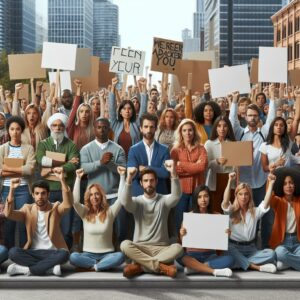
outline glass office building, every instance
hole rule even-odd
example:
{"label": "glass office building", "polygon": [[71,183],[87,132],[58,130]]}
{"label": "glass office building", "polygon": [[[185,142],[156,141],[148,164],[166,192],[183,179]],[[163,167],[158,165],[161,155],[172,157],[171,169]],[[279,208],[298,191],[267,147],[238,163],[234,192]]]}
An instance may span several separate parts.
{"label": "glass office building", "polygon": [[273,46],[273,28],[271,18],[273,14],[282,8],[282,0],[205,0],[205,50],[216,50],[217,56],[219,66],[230,65],[236,65],[245,63],[249,63],[250,59],[258,56],[258,46]]}
{"label": "glass office building", "polygon": [[81,48],[93,48],[93,0],[48,0],[48,42],[54,42],[76,44]]}
{"label": "glass office building", "polygon": [[94,33],[93,40],[93,55],[100,57],[101,61],[108,62],[110,61],[111,52],[112,46],[120,46],[120,40],[118,28],[119,28],[119,13],[118,6],[114,4],[109,0],[94,0],[93,7],[93,14],[94,12],[93,20],[93,29]]}

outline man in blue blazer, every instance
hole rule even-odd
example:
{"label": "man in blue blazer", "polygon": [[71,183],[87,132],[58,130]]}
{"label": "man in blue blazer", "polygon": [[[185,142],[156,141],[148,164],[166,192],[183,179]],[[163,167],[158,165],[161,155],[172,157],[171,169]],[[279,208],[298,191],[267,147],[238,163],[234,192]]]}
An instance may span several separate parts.
{"label": "man in blue blazer", "polygon": [[158,122],[157,116],[146,113],[141,116],[140,121],[140,129],[143,136],[143,140],[136,144],[130,147],[128,156],[128,160],[127,167],[136,167],[139,171],[135,177],[132,184],[132,195],[137,196],[142,195],[144,192],[141,186],[139,172],[143,170],[145,167],[149,167],[155,171],[158,176],[157,193],[164,194],[169,194],[170,192],[168,188],[168,179],[170,175],[168,171],[165,169],[164,164],[165,160],[170,160],[170,155],[168,147],[158,143],[154,139],[155,132],[157,128]]}

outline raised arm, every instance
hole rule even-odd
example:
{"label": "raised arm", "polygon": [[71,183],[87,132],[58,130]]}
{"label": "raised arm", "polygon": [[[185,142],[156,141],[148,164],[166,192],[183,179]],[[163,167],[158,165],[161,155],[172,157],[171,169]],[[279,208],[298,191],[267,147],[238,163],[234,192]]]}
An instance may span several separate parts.
{"label": "raised arm", "polygon": [[117,110],[116,95],[117,91],[116,90],[116,86],[118,82],[118,80],[116,77],[112,79],[112,83],[111,90],[109,93],[108,105],[109,113],[109,119],[111,123],[115,122],[117,119]]}
{"label": "raised arm", "polygon": [[120,200],[124,189],[125,183],[126,168],[122,166],[118,166],[118,172],[120,176],[119,188],[118,189],[118,197],[114,204],[110,207],[113,215],[115,217],[117,216],[120,210],[122,205]]}
{"label": "raised arm", "polygon": [[23,84],[22,83],[18,83],[16,84],[15,85],[15,91],[12,106],[12,112],[11,112],[13,116],[21,116],[21,111],[20,104],[18,98],[19,100],[19,93],[22,88],[23,88]]}
{"label": "raised arm", "polygon": [[76,171],[76,178],[75,183],[73,189],[73,197],[74,201],[73,206],[80,218],[83,219],[88,211],[88,210],[84,205],[80,203],[80,187],[81,179],[84,174],[84,170],[83,169],[79,169],[77,170]]}
{"label": "raised arm", "polygon": [[295,105],[294,103],[295,108],[295,113],[292,126],[292,130],[290,134],[290,138],[292,141],[294,140],[296,135],[298,131],[298,129],[300,118],[300,88],[294,91],[295,100]]}
{"label": "raised arm", "polygon": [[226,188],[224,192],[223,200],[221,206],[223,208],[227,210],[230,204],[230,202],[231,186],[232,182],[236,179],[236,173],[234,172],[230,173],[229,174],[228,182]]}
{"label": "raised arm", "polygon": [[268,209],[269,208],[272,195],[272,193],[274,185],[276,179],[275,175],[271,174],[269,174],[268,177],[268,185],[267,192],[266,192],[264,200],[263,199],[264,205],[264,209]]}
{"label": "raised arm", "polygon": [[241,135],[242,137],[243,131],[244,129],[241,127],[238,119],[238,106],[239,92],[233,92],[232,95],[232,103],[230,108],[229,119],[232,125],[234,132],[236,140],[240,140]]}
{"label": "raised arm", "polygon": [[128,212],[134,213],[136,209],[136,203],[133,201],[131,193],[131,187],[132,181],[137,172],[137,169],[133,167],[128,167],[127,170],[127,177],[126,181],[125,186],[122,193],[120,197],[120,201],[121,203]]}

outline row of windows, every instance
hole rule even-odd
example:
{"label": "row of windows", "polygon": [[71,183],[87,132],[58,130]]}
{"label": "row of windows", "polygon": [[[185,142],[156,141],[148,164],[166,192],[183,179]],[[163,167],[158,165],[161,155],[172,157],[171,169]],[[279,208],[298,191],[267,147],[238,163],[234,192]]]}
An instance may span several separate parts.
{"label": "row of windows", "polygon": [[293,44],[295,45],[290,44],[289,46],[288,44],[288,61],[290,61],[294,59],[299,59],[300,57],[300,42],[296,42],[296,43]]}
{"label": "row of windows", "polygon": [[295,18],[295,22],[293,25],[293,21],[289,21],[287,25],[285,24],[282,25],[281,28],[278,28],[276,34],[276,40],[279,41],[282,39],[284,39],[288,36],[292,35],[295,31],[296,32],[300,30],[300,16],[298,16]]}

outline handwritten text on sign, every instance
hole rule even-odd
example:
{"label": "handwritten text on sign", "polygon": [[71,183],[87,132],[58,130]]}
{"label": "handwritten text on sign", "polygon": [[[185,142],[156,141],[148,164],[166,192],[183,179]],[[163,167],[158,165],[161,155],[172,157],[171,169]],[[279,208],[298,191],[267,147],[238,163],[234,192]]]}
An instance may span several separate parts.
{"label": "handwritten text on sign", "polygon": [[110,64],[109,71],[115,73],[122,73],[141,76],[143,75],[144,64],[145,58],[145,53],[146,52],[137,50],[117,47],[112,47],[112,51]]}
{"label": "handwritten text on sign", "polygon": [[167,73],[175,73],[176,69],[176,60],[182,59],[183,47],[183,43],[181,42],[156,38],[154,38],[154,41],[152,53],[152,57],[151,70],[156,71]]}

